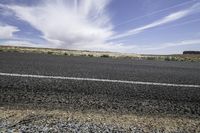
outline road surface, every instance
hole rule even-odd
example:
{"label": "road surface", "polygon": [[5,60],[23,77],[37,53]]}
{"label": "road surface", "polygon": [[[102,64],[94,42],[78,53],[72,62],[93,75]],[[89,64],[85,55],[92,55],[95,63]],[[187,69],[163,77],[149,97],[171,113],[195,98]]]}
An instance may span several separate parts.
{"label": "road surface", "polygon": [[103,110],[108,112],[127,113],[154,115],[163,114],[183,116],[200,117],[200,63],[190,62],[153,61],[143,60],[121,59],[85,57],[59,56],[43,54],[20,53],[8,52],[0,52],[0,104],[2,107],[6,106],[28,108],[44,108],[70,110],[76,110],[89,111],[94,110],[98,111]]}

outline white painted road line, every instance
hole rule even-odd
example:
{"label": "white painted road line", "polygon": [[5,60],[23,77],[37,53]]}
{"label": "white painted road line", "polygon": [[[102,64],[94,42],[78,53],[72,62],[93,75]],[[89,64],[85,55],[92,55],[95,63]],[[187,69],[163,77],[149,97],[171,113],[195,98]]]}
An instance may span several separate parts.
{"label": "white painted road line", "polygon": [[161,83],[147,82],[133,81],[117,80],[103,79],[87,78],[70,77],[55,76],[51,76],[37,75],[22,74],[8,73],[0,73],[0,76],[4,76],[19,77],[35,78],[48,79],[53,79],[70,80],[87,81],[105,82],[116,83],[134,84],[139,85],[146,85],[161,86],[178,87],[187,87],[196,88],[200,88],[200,85],[193,85],[181,84],[177,84]]}

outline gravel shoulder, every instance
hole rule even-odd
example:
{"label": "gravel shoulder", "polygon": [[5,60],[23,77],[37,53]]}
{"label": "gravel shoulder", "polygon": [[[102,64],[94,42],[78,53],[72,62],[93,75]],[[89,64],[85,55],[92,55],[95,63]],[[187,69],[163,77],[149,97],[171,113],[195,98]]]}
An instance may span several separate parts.
{"label": "gravel shoulder", "polygon": [[90,112],[84,113],[79,111],[75,111],[71,112],[72,111],[51,110],[53,111],[45,110],[27,110],[19,109],[17,110],[5,108],[0,108],[0,131],[3,132],[10,132],[8,131],[17,132],[76,132],[133,132],[138,133],[159,132],[170,132],[168,133],[177,132],[200,132],[200,119],[194,119],[175,117],[146,116],[140,116],[131,114],[121,115],[114,113],[108,113],[106,112],[102,113]]}

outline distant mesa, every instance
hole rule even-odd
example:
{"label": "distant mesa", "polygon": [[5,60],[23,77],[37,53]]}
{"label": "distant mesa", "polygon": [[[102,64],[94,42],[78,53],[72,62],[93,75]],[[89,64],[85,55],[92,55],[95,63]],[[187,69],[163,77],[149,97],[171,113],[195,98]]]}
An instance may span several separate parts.
{"label": "distant mesa", "polygon": [[184,51],[183,54],[200,54],[200,51]]}

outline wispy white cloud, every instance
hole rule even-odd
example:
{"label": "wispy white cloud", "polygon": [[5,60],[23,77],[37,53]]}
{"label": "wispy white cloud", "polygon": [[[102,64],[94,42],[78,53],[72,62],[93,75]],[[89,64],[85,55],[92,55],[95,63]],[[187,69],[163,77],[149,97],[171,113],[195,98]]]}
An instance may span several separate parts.
{"label": "wispy white cloud", "polygon": [[[83,44],[77,44],[73,45],[73,49],[78,50],[83,50],[100,51],[111,51],[123,53],[132,53],[132,51],[130,51],[137,47],[136,45],[130,45],[128,46],[122,43],[107,43],[105,44],[97,44],[93,45],[89,44],[81,45]],[[2,42],[0,42],[0,45],[7,46],[16,46],[29,47],[33,47],[50,48],[55,48],[55,46],[51,44],[47,43],[34,43],[30,41],[24,41],[19,39],[17,40],[8,39],[10,40],[6,40]],[[68,48],[71,49],[71,47]]]}
{"label": "wispy white cloud", "polygon": [[0,39],[10,39],[14,37],[14,33],[20,30],[17,28],[18,27],[3,24],[0,24]]}
{"label": "wispy white cloud", "polygon": [[[7,9],[2,4],[0,4],[0,15],[2,15],[2,16],[12,16],[13,14],[12,11],[11,11],[8,8]],[[6,9],[6,10],[5,10]]]}
{"label": "wispy white cloud", "polygon": [[170,14],[159,20],[153,22],[149,24],[142,26],[138,28],[132,29],[124,33],[113,36],[111,39],[116,39],[125,37],[140,33],[148,29],[149,29],[163,25],[180,19],[192,14],[200,11],[200,3],[197,3],[195,4],[191,7],[187,9],[183,10],[173,13]]}
{"label": "wispy white cloud", "polygon": [[178,42],[171,42],[160,44],[154,47],[151,46],[151,47],[146,46],[146,48],[143,48],[148,51],[149,50],[157,50],[164,49],[172,47],[186,46],[189,45],[200,45],[200,39],[195,39],[193,40],[185,40]]}
{"label": "wispy white cloud", "polygon": [[73,49],[78,47],[79,48],[89,48],[93,47],[109,45],[105,42],[109,37],[113,35],[112,26],[109,15],[106,11],[106,7],[109,3],[109,0],[100,0],[96,1],[92,0],[83,0],[79,1],[75,0],[44,0],[36,6],[30,6],[10,5],[6,7],[11,9],[15,14],[18,18],[29,23],[35,28],[43,33],[42,37],[55,47],[69,48]]}
{"label": "wispy white cloud", "polygon": [[198,1],[196,0],[191,0],[189,1],[183,2],[179,4],[169,7],[159,10],[149,13],[145,15],[133,18],[130,19],[116,25],[115,24],[115,28],[119,26],[121,26],[125,24],[130,23],[136,20],[143,19],[141,18],[149,17],[156,14],[166,11],[179,7],[190,4],[191,3]]}
{"label": "wispy white cloud", "polygon": [[77,44],[74,48],[78,50],[88,50],[95,51],[93,50],[98,51],[111,51],[115,52],[128,53],[132,53],[134,49],[135,48],[138,46],[134,45],[128,45],[123,43],[119,43],[109,42],[111,43],[100,44],[96,43],[95,45],[87,44],[84,45],[80,44],[81,45]]}
{"label": "wispy white cloud", "polygon": [[[133,44],[125,45],[124,43],[120,43],[118,47],[115,48],[117,49],[121,49],[126,53],[132,53],[134,52],[138,54],[173,54],[178,52],[181,53],[185,50],[189,50],[186,48],[196,48],[200,49],[200,39],[193,39],[189,40],[185,40],[174,42],[168,42],[156,44],[143,45],[137,44]],[[174,51],[175,49],[175,53]]]}
{"label": "wispy white cloud", "polygon": [[0,45],[5,46],[15,46],[30,47],[44,47],[42,48],[51,47],[47,45],[49,44],[38,44],[27,41],[15,40],[5,40],[7,41],[3,41],[2,44],[0,41]]}

